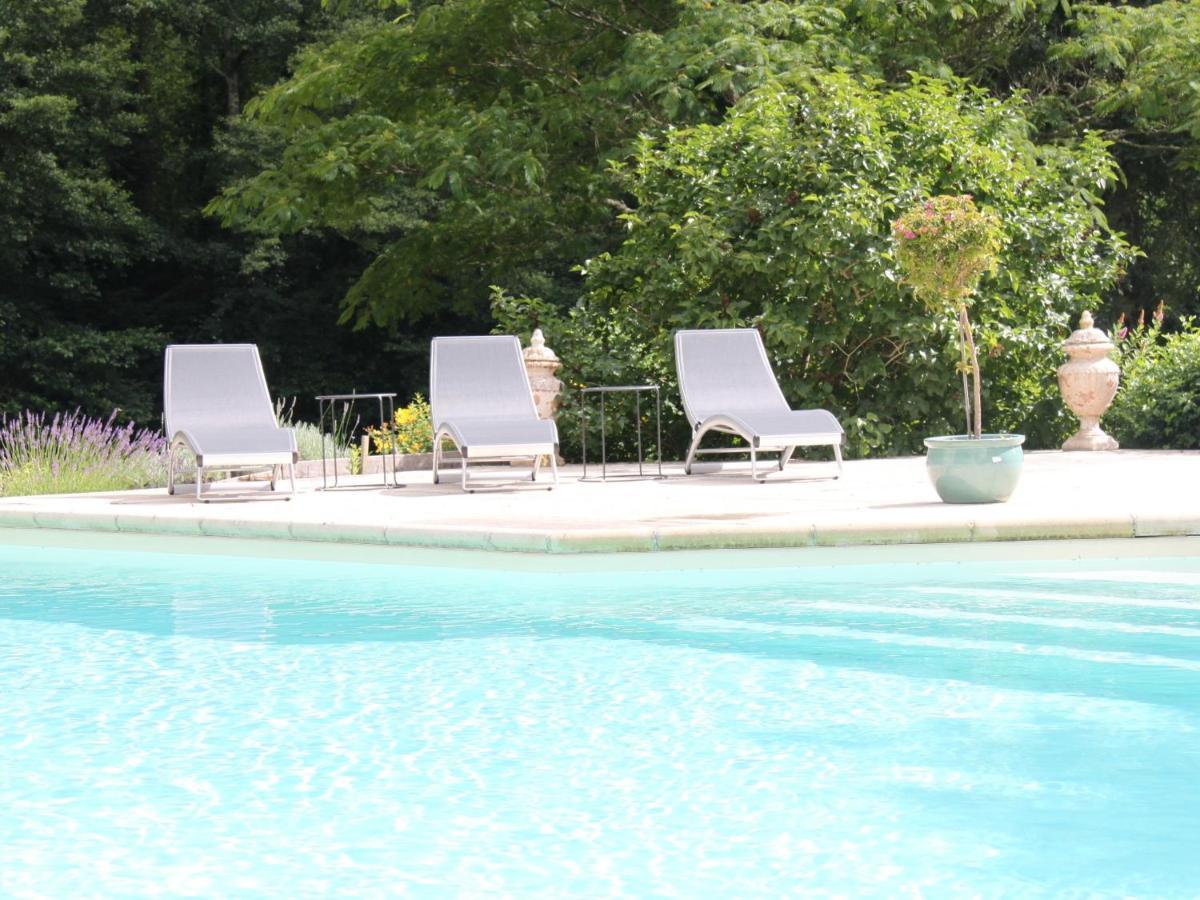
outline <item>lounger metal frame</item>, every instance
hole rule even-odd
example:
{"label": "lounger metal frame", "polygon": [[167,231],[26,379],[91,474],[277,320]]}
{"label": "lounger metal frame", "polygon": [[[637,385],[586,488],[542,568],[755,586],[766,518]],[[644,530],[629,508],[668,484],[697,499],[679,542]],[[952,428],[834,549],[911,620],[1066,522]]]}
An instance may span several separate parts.
{"label": "lounger metal frame", "polygon": [[[770,396],[758,397],[758,401],[774,407],[774,413],[793,412],[779,387],[760,335],[756,329],[694,329],[677,331],[674,336],[675,356],[681,396],[686,416],[693,429],[693,435],[684,464],[685,473],[690,475],[695,458],[702,455],[737,455],[749,453],[752,479],[760,483],[765,482],[769,472],[759,475],[758,456],[760,452],[779,453],[776,471],[783,471],[798,446],[832,446],[839,478],[844,470],[841,448],[845,435],[839,425],[836,430],[781,433],[760,433],[733,410],[704,416],[694,411],[695,407],[690,402],[683,345],[691,335],[704,335],[708,337],[723,333],[740,336],[752,335],[757,349],[757,358],[768,377],[763,380],[774,388]],[[711,431],[742,438],[748,444],[746,448],[735,447],[700,449],[701,440]],[[828,415],[835,425],[837,420]]]}
{"label": "lounger metal frame", "polygon": [[[179,415],[173,409],[173,365],[175,358],[181,354],[245,354],[252,359],[252,381],[246,384],[241,400],[256,407],[253,411],[263,422],[264,429],[268,420],[278,426],[257,347],[253,344],[215,344],[211,345],[171,345],[166,348],[164,370],[164,418],[166,433],[170,436],[167,491],[171,496],[176,493],[176,480],[180,451],[190,452],[196,459],[195,497],[197,501],[208,502],[202,493],[208,489],[204,477],[206,471],[227,471],[245,468],[271,467],[269,490],[274,492],[286,467],[290,485],[289,501],[295,494],[295,465],[299,456],[293,429],[279,429],[290,433],[291,451],[264,451],[230,447],[215,449],[203,445],[186,422],[178,422]],[[227,397],[213,397],[214,404],[228,404],[232,400]]]}
{"label": "lounger metal frame", "polygon": [[[462,432],[462,412],[453,410],[447,415],[440,407],[442,394],[439,376],[442,364],[439,359],[439,348],[454,343],[460,347],[474,343],[488,349],[499,349],[504,359],[494,361],[503,368],[490,373],[483,371],[475,373],[476,377],[501,383],[506,380],[513,385],[515,393],[506,398],[521,412],[508,422],[544,423],[538,415],[522,357],[520,343],[515,336],[483,336],[447,337],[434,338],[431,345],[430,380],[430,399],[433,428],[433,483],[440,484],[443,461],[443,440],[450,440],[460,455],[460,482],[462,490],[468,493],[476,492],[468,476],[470,462],[507,462],[532,457],[531,481],[536,482],[544,455],[549,457],[553,482],[546,488],[551,491],[558,483],[557,457],[559,446],[556,426],[550,421],[554,441],[485,441],[472,444]],[[482,407],[471,412],[479,418],[488,418],[489,409]],[[502,349],[511,346],[511,353]]]}

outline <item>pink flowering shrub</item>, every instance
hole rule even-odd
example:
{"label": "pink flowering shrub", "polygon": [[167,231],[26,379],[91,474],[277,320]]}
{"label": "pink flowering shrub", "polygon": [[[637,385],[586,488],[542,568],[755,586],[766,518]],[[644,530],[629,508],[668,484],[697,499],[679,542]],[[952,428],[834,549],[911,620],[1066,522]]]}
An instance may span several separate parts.
{"label": "pink flowering shrub", "polygon": [[1123,315],[1114,328],[1115,356],[1121,368],[1121,384],[1112,406],[1105,417],[1105,426],[1124,448],[1200,450],[1200,325],[1193,319],[1184,317],[1172,331],[1165,330],[1166,310],[1161,302],[1148,321],[1143,310],[1134,326],[1128,328]]}
{"label": "pink flowering shrub", "polygon": [[[981,383],[978,356],[968,309],[978,283],[984,274],[995,270],[997,257],[1003,245],[1004,234],[1000,221],[993,213],[977,208],[971,195],[937,195],[924,200],[908,210],[892,224],[896,260],[903,274],[902,279],[932,312],[952,312],[957,319],[967,430],[975,438],[982,433]],[[967,385],[967,374],[972,378],[973,391]]]}

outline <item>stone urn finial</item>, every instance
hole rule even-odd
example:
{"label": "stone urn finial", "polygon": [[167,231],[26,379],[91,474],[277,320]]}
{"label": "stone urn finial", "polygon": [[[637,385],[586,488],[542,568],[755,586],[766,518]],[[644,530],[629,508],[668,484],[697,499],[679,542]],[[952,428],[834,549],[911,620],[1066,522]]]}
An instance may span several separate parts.
{"label": "stone urn finial", "polygon": [[1119,443],[1100,428],[1100,420],[1110,405],[1118,388],[1120,373],[1119,367],[1108,357],[1114,346],[1105,333],[1096,327],[1090,312],[1085,311],[1080,318],[1080,327],[1064,342],[1063,348],[1070,359],[1058,369],[1058,378],[1062,395],[1068,406],[1080,421],[1080,429],[1062,445],[1062,450],[1116,450]]}
{"label": "stone urn finial", "polygon": [[531,337],[530,346],[523,350],[524,362],[539,417],[543,419],[553,419],[560,403],[560,396],[563,386],[561,381],[555,377],[555,372],[561,367],[562,363],[551,349],[545,346],[545,340],[541,328],[536,328]]}

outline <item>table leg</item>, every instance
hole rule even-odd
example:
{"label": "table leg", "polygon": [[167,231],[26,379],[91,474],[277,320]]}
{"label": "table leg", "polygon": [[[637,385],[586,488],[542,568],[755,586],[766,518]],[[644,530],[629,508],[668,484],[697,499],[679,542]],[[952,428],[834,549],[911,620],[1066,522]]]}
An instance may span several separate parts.
{"label": "table leg", "polygon": [[[397,449],[398,440],[393,439],[391,446],[392,472],[392,487],[399,487],[397,467]],[[387,400],[389,417],[387,420],[390,426],[394,426],[395,422],[394,407],[394,398],[388,396]],[[385,477],[385,487],[386,485],[386,475]]]}
{"label": "table leg", "polygon": [[[378,405],[378,415],[381,432],[384,426],[384,419],[383,396],[376,397]],[[386,458],[384,454],[380,453],[381,461],[382,483],[385,488],[387,487],[387,473]],[[364,459],[364,468],[366,462]]]}
{"label": "table leg", "polygon": [[640,412],[640,397],[641,391],[635,391],[635,412],[637,431],[637,443],[638,455],[639,477],[643,476],[643,458],[642,435]]}
{"label": "table leg", "polygon": [[586,400],[587,394],[581,391],[580,396],[581,441],[582,465],[583,469],[581,479],[586,481],[587,477],[587,449],[586,445],[587,431],[586,406]]}
{"label": "table leg", "polygon": [[606,481],[606,429],[605,406],[605,393],[601,392],[600,396],[601,400],[601,438],[602,460],[602,481]]}
{"label": "table leg", "polygon": [[[327,490],[328,488],[326,469],[325,434],[324,424],[325,412],[325,401],[318,399],[319,409],[319,429],[321,441],[322,481],[322,490]],[[335,461],[335,470],[336,468],[336,459]]]}
{"label": "table leg", "polygon": [[662,479],[662,449],[661,426],[661,396],[659,387],[654,388],[656,403],[656,421],[657,443],[657,452],[658,476]]}

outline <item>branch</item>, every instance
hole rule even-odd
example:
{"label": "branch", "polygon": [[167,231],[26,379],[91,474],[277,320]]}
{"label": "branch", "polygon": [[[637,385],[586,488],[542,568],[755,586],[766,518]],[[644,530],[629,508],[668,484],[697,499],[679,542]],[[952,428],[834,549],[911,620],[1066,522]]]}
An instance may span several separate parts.
{"label": "branch", "polygon": [[630,37],[633,33],[617,24],[595,13],[589,13],[574,9],[558,0],[549,0],[548,5],[561,11],[572,17],[616,32],[624,37]]}

